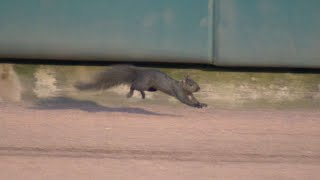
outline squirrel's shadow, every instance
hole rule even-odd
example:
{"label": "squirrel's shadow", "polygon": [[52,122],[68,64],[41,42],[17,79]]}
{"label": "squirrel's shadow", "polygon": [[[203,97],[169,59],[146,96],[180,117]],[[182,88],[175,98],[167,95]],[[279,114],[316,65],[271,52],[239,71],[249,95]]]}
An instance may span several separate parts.
{"label": "squirrel's shadow", "polygon": [[168,114],[158,113],[146,110],[141,108],[123,107],[108,107],[100,105],[95,102],[87,100],[78,100],[70,98],[64,97],[56,97],[54,98],[44,99],[37,101],[33,107],[32,106],[33,109],[46,110],[53,110],[74,109],[79,109],[83,111],[90,112],[120,112],[136,114],[150,115],[163,116],[178,116],[173,114]]}

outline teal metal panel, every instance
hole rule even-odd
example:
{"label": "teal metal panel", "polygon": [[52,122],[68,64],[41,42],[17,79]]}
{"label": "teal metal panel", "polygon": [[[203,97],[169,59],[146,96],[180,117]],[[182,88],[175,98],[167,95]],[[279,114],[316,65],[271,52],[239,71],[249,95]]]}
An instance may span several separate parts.
{"label": "teal metal panel", "polygon": [[[122,57],[138,59],[148,57],[154,57],[158,61],[174,61],[189,62],[196,60],[200,63],[209,63],[208,52],[208,1],[180,0],[163,0],[159,1],[141,0],[48,0],[30,0],[26,1],[16,0],[2,0],[0,3],[0,57],[20,57],[51,58],[71,59],[106,60],[110,57]],[[161,59],[161,57],[169,57],[169,59]]]}
{"label": "teal metal panel", "polygon": [[215,64],[225,66],[257,66],[290,67],[320,67],[320,10],[320,0],[215,0],[215,15],[215,40],[216,48],[214,52],[215,60]]}
{"label": "teal metal panel", "polygon": [[0,4],[0,57],[26,58],[92,60],[118,60],[176,62],[212,63],[221,66],[313,67],[320,67],[320,20],[320,1],[316,0],[206,0],[202,1],[186,0],[163,0],[159,1],[141,0],[94,0],[90,1],[80,0],[30,0],[26,1],[10,0],[2,0]]}

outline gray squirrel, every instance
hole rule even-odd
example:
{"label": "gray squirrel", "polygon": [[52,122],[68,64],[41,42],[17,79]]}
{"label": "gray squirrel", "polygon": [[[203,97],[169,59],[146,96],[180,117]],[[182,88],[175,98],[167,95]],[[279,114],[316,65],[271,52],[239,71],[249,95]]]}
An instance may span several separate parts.
{"label": "gray squirrel", "polygon": [[193,80],[187,76],[184,80],[178,81],[169,76],[165,73],[158,70],[142,68],[137,67],[129,65],[114,65],[110,70],[102,72],[95,77],[93,82],[85,83],[79,82],[75,84],[75,87],[80,90],[93,90],[106,89],[123,84],[130,85],[130,90],[126,97],[131,98],[135,90],[139,91],[143,99],[145,98],[145,91],[154,92],[159,90],[164,93],[177,98],[181,102],[192,107],[199,108],[207,107],[207,104],[201,103],[193,96],[193,92],[198,92],[200,89],[199,85]]}

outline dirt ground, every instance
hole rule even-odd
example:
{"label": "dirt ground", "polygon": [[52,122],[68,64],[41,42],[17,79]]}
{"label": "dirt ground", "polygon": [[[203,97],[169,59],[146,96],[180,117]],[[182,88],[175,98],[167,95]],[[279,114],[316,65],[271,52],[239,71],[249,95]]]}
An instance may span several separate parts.
{"label": "dirt ground", "polygon": [[195,109],[187,107],[181,107],[173,108],[160,105],[144,106],[111,107],[99,106],[95,104],[80,104],[69,102],[69,104],[51,102],[51,104],[0,104],[0,179],[30,179],[34,180],[41,179],[51,180],[62,179],[103,179],[122,180],[126,179],[159,180],[167,179],[182,180],[205,180],[210,179],[247,180],[251,179],[256,180],[268,179],[273,180],[317,180],[320,176],[320,112],[313,110],[226,110],[209,108],[205,109]]}

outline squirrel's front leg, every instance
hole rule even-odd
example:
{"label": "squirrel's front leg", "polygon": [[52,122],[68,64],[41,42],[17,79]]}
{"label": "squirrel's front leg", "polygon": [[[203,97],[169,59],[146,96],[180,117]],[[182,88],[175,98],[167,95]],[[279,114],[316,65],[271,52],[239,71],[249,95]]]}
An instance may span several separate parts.
{"label": "squirrel's front leg", "polygon": [[191,97],[191,101],[193,101],[193,102],[198,104],[203,107],[207,107],[208,105],[204,103],[200,103],[194,96],[192,93],[188,95]]}
{"label": "squirrel's front leg", "polygon": [[195,102],[189,99],[188,95],[184,93],[180,93],[182,92],[176,94],[176,98],[181,102],[192,107],[201,108],[205,107],[205,106],[197,101],[198,102]]}

